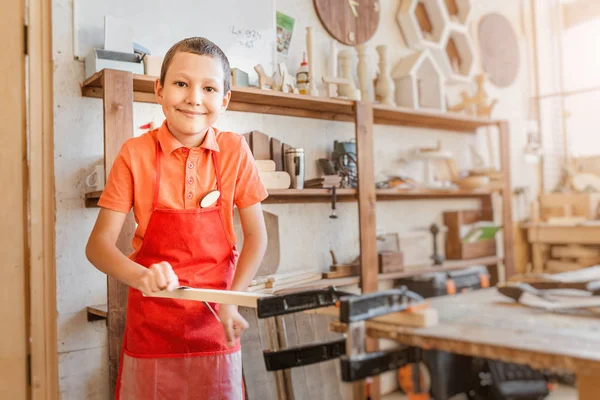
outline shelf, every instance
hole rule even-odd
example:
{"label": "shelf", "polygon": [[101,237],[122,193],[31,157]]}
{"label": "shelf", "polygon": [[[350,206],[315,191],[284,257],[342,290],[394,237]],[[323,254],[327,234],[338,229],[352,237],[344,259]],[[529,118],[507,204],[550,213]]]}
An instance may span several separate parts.
{"label": "shelf", "polygon": [[[340,121],[355,121],[355,109],[353,101],[269,91],[256,88],[240,87],[233,87],[231,101],[228,110],[237,111],[321,119]],[[497,121],[460,115],[420,111],[407,108],[395,108],[378,105],[374,105],[374,123],[376,124],[450,130],[460,132],[473,133],[477,128],[497,124]],[[139,102],[155,103],[154,84],[156,77],[133,74],[134,101]],[[82,85],[82,95],[86,97],[103,98],[103,70],[88,78]]]}
{"label": "shelf", "polygon": [[[450,190],[416,189],[403,190],[393,189],[376,189],[377,201],[394,201],[407,200],[440,199],[481,198],[489,196],[494,192],[485,189],[473,190]],[[268,198],[263,201],[263,204],[306,203],[326,203],[331,202],[331,189],[270,189]],[[337,189],[336,194],[336,202],[350,202],[357,201],[357,193],[356,189]],[[103,192],[97,191],[85,194],[85,207],[90,208],[97,207],[98,200]]]}
{"label": "shelf", "polygon": [[89,306],[87,308],[87,316],[88,322],[107,319],[108,311],[107,304],[101,304],[97,305]]}

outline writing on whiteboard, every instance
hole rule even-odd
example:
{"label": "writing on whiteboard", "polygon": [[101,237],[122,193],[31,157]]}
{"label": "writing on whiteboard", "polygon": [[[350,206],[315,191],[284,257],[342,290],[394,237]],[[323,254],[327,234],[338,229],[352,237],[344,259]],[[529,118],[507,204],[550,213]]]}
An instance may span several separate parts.
{"label": "writing on whiteboard", "polygon": [[261,40],[262,36],[258,30],[252,29],[241,29],[231,25],[230,30],[231,35],[235,37],[239,44],[247,48],[254,48],[256,42]]}

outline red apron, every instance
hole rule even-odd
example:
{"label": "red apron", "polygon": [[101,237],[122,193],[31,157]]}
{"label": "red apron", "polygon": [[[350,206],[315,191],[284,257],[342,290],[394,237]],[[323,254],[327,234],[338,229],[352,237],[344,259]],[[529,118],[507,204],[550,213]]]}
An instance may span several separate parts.
{"label": "red apron", "polygon": [[[129,288],[126,327],[115,399],[127,400],[242,399],[242,386],[241,355],[239,339],[234,347],[229,348],[223,328],[203,302],[144,297],[140,291]],[[179,280],[180,285],[185,286],[225,290],[229,289],[233,279],[237,252],[228,239],[221,210],[221,196],[213,207],[186,210],[158,209],[161,159],[162,152],[157,142],[155,189],[152,212],[136,262],[146,267],[162,261],[170,262]],[[216,151],[211,151],[217,182],[217,190],[221,191],[221,179]],[[211,304],[214,310],[218,311],[219,304]]]}

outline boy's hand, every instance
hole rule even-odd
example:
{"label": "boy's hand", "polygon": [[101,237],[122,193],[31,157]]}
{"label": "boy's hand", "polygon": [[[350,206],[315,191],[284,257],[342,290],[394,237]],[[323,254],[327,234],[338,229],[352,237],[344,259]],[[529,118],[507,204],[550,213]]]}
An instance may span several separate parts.
{"label": "boy's hand", "polygon": [[167,262],[159,262],[151,265],[142,272],[138,280],[136,289],[147,295],[151,295],[151,294],[165,289],[169,291],[175,290],[179,285],[178,277],[174,272],[172,266]]}
{"label": "boy's hand", "polygon": [[229,347],[234,347],[236,339],[240,338],[244,331],[249,327],[248,323],[239,313],[236,305],[220,304],[218,313],[227,338]]}

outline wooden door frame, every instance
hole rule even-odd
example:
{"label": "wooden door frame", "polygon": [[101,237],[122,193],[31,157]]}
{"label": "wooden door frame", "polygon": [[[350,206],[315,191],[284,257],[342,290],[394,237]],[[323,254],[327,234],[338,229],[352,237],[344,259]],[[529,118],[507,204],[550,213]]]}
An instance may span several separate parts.
{"label": "wooden door frame", "polygon": [[31,396],[32,400],[53,400],[59,398],[58,379],[58,350],[56,294],[55,221],[53,106],[53,65],[52,42],[52,0],[29,0],[27,45],[28,49],[28,64],[29,94],[28,99],[29,129],[28,146],[29,238],[28,256],[30,276],[29,282],[30,298],[29,314],[30,318]]}
{"label": "wooden door frame", "polygon": [[0,63],[2,74],[0,78],[0,89],[3,95],[0,99],[0,119],[3,123],[3,142],[0,148],[0,180],[4,192],[0,199],[0,219],[2,226],[0,233],[0,253],[2,257],[0,288],[2,299],[0,303],[0,315],[2,315],[2,328],[0,332],[0,398],[7,398],[19,400],[29,398],[27,379],[28,330],[27,245],[27,175],[26,154],[27,150],[25,92],[25,57],[23,48],[25,9],[25,0],[16,0],[3,3],[2,14],[3,22],[0,26],[0,36],[6,38]]}

